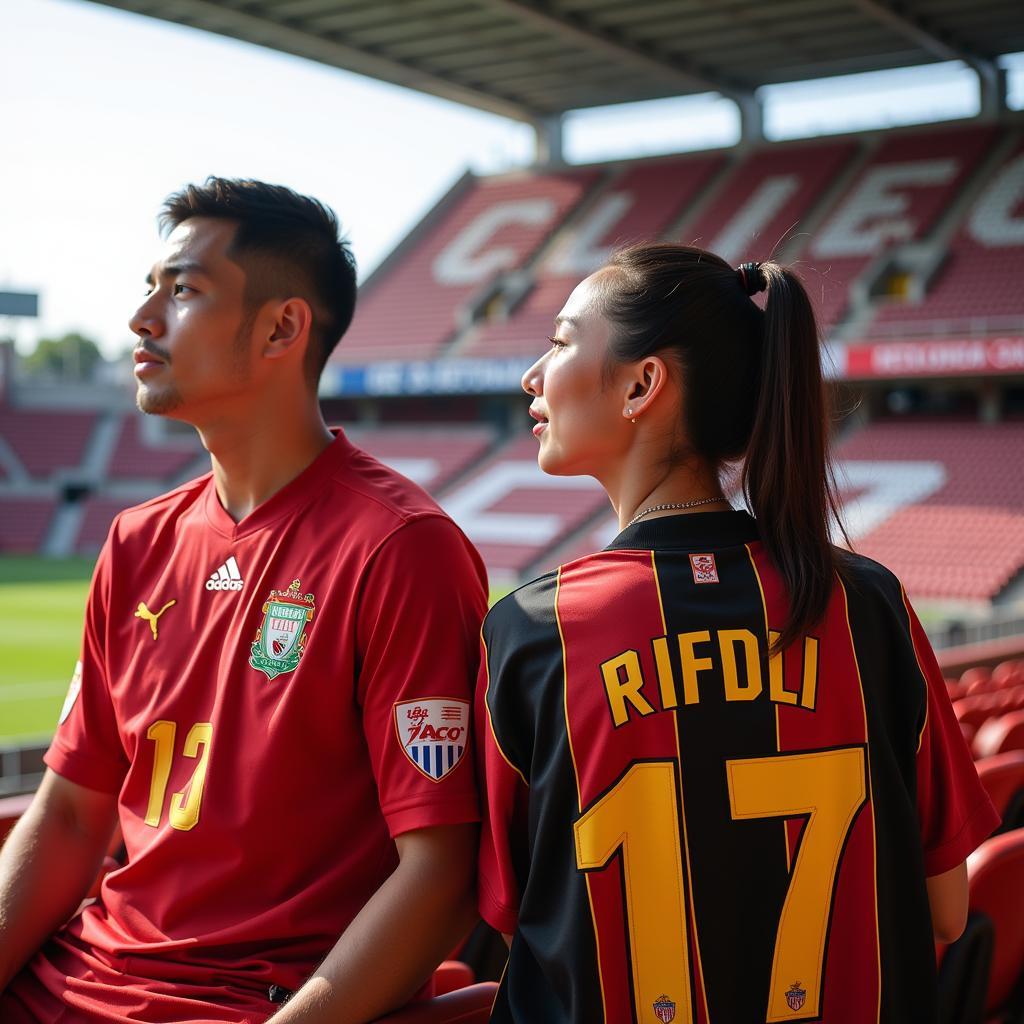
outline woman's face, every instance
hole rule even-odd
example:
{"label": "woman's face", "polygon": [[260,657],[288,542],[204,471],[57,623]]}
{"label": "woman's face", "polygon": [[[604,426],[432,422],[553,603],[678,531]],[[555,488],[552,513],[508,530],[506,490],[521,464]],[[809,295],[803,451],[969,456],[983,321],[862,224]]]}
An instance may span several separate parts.
{"label": "woman's face", "polygon": [[538,462],[544,472],[555,475],[592,475],[601,478],[628,448],[630,423],[625,414],[627,389],[615,363],[608,364],[611,324],[600,314],[600,298],[611,271],[602,269],[576,286],[556,320],[556,330],[549,349],[522,377],[523,389],[534,398],[529,413],[538,421],[533,431],[540,444]]}

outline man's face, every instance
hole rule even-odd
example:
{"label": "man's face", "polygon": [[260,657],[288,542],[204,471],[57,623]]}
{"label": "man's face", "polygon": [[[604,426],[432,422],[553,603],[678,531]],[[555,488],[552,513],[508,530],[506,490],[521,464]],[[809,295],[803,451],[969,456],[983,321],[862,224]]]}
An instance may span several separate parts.
{"label": "man's face", "polygon": [[244,270],[226,255],[236,230],[235,222],[205,218],[192,218],[177,226],[167,239],[161,256],[147,277],[147,296],[128,324],[138,339],[135,352],[138,406],[143,412],[170,416],[194,423],[216,415],[232,398],[245,392],[252,372],[252,319],[247,313],[244,296],[246,280]]}

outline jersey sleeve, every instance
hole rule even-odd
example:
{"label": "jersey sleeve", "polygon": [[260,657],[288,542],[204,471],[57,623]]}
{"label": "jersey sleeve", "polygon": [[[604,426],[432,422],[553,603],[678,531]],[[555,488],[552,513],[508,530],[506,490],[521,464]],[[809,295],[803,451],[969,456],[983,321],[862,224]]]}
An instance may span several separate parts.
{"label": "jersey sleeve", "polygon": [[917,754],[917,799],[926,873],[930,878],[956,867],[998,826],[1000,819],[979,779],[946,690],[942,674],[924,630],[904,593],[903,598],[908,613],[911,638],[926,687],[926,701]]}
{"label": "jersey sleeve", "polygon": [[115,711],[110,698],[106,665],[105,638],[110,596],[112,542],[109,537],[97,560],[88,594],[80,654],[55,734],[44,760],[51,769],[71,781],[91,789],[113,793],[119,791],[129,767],[117,725]]}
{"label": "jersey sleeve", "polygon": [[364,733],[378,789],[380,805],[391,835],[429,826],[479,821],[479,811],[471,735],[472,687],[477,672],[479,627],[487,604],[485,571],[477,553],[454,523],[438,514],[407,522],[388,537],[375,554],[362,578],[356,629],[359,658],[357,697],[362,710]]}
{"label": "jersey sleeve", "polygon": [[486,643],[482,635],[480,668],[475,707],[479,772],[482,784],[483,815],[478,866],[478,898],[480,917],[503,934],[512,934],[516,928],[521,895],[514,864],[525,855],[521,848],[527,832],[528,787],[524,776],[506,755],[496,735],[489,700],[493,694],[490,675],[491,670]]}

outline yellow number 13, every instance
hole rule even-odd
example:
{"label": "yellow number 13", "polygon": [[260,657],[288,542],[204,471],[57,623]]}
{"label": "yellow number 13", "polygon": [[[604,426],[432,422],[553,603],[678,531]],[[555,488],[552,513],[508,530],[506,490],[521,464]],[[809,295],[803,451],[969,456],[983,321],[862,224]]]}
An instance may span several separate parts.
{"label": "yellow number 13", "polygon": [[[778,925],[766,1015],[767,1022],[791,1019],[784,992],[799,976],[807,992],[805,1015],[817,1017],[828,924],[842,850],[855,818],[867,799],[864,747],[856,747],[726,761],[732,819],[807,817]],[[575,824],[576,858],[580,870],[601,870],[621,848],[636,1019],[645,1020],[652,1004],[666,991],[682,992],[676,1011],[680,1024],[692,1024],[694,1017],[689,982],[688,947],[679,826],[676,762],[635,762],[612,789],[589,807]]]}
{"label": "yellow number 13", "polygon": [[[186,757],[199,760],[187,785],[171,797],[168,817],[171,827],[184,831],[190,830],[198,823],[212,735],[212,723],[194,723],[186,736],[182,753]],[[151,784],[145,823],[154,827],[159,827],[172,764],[177,723],[167,720],[159,720],[148,727],[146,735],[155,745]]]}

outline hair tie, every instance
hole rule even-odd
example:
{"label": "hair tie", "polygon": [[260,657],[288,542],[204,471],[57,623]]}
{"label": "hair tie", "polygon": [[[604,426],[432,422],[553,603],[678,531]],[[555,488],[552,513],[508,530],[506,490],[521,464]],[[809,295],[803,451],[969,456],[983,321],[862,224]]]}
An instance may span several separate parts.
{"label": "hair tie", "polygon": [[761,268],[761,264],[757,262],[747,262],[740,265],[737,271],[738,280],[746,295],[751,296],[767,289],[767,280]]}

